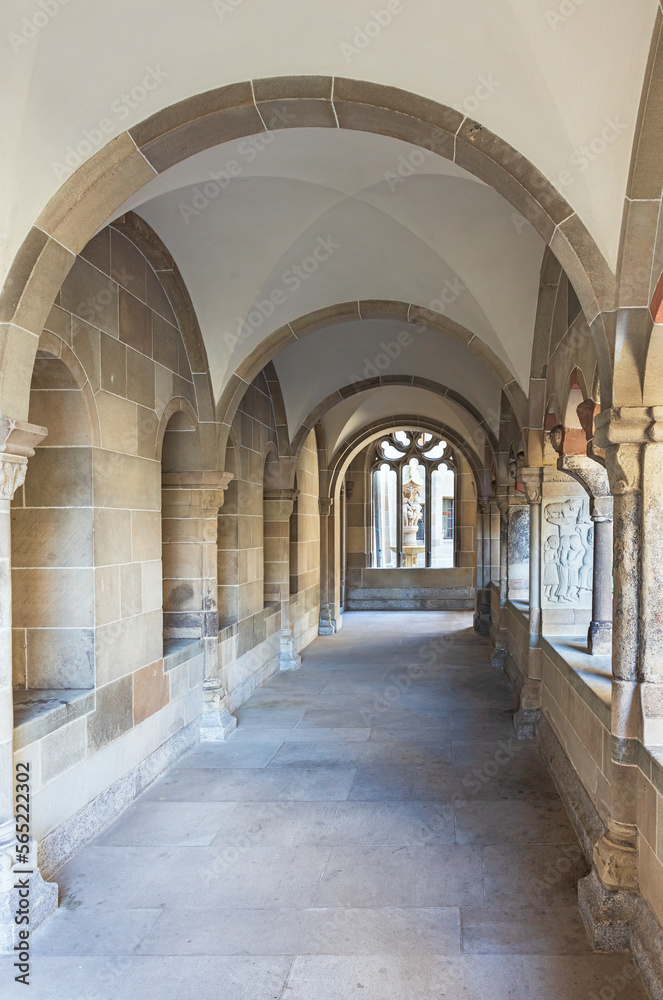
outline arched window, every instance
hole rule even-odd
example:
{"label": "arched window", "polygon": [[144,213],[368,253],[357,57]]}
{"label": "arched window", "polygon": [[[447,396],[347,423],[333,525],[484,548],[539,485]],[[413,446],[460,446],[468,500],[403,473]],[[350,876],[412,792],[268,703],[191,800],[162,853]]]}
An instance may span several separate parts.
{"label": "arched window", "polygon": [[442,568],[455,566],[456,474],[456,462],[447,442],[433,433],[398,430],[382,437],[376,445],[372,461],[374,565],[379,568],[422,567]]}

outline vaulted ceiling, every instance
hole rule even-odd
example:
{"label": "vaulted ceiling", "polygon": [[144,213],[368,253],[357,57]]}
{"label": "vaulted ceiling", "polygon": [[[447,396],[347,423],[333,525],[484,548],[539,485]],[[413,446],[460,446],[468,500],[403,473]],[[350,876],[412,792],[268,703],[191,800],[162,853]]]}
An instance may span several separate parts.
{"label": "vaulted ceiling", "polygon": [[[484,124],[530,160],[576,210],[612,269],[616,264],[623,200],[656,0],[610,0],[544,5],[525,0],[402,0],[387,5],[329,0],[221,0],[184,4],[170,0],[62,5],[32,35],[23,25],[35,12],[30,0],[4,6],[1,17],[8,46],[0,121],[5,139],[1,265],[4,272],[28,229],[72,168],[120,132],[186,97],[238,81],[285,75],[340,76],[397,87],[447,105]],[[459,166],[398,139],[365,132],[323,128],[285,128],[256,138],[231,141],[189,157],[151,181],[114,214],[133,209],[147,220],[172,252],[189,289],[206,345],[215,393],[218,397],[232,374],[274,331],[311,313],[344,302],[390,300],[434,310],[489,350],[474,352],[440,329],[420,329],[385,316],[321,328],[276,354],[291,438],[319,402],[353,382],[399,334],[408,329],[413,341],[380,374],[427,377],[465,397],[494,428],[505,371],[527,389],[544,242],[500,194]],[[424,390],[392,385],[338,403],[325,420],[338,443],[352,431],[360,411],[401,412],[400,406],[434,407]]]}

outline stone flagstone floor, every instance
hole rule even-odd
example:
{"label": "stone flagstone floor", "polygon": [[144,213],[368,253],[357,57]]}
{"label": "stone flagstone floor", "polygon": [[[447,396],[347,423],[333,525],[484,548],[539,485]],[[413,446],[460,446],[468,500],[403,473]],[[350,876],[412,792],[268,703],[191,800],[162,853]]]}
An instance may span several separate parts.
{"label": "stone flagstone floor", "polygon": [[[30,997],[35,1000],[329,1000],[590,1000],[610,995],[636,1000],[647,997],[638,979],[632,981],[629,955],[593,953],[576,907],[576,884],[587,868],[559,797],[534,743],[518,744],[512,738],[513,695],[504,676],[490,669],[488,641],[476,636],[466,613],[348,613],[337,637],[320,637],[304,652],[302,671],[277,675],[238,710],[239,730],[226,744],[197,746],[59,873],[61,904],[57,914],[35,933]],[[2,997],[15,994],[8,959],[2,959]]]}

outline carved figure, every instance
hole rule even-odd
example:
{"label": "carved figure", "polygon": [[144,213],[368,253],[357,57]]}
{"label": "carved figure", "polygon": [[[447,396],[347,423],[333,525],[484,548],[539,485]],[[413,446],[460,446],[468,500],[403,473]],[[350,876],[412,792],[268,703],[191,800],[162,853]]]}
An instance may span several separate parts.
{"label": "carved figure", "polygon": [[546,540],[544,548],[544,571],[543,576],[544,594],[547,600],[553,600],[553,591],[559,586],[559,574],[557,560],[559,541],[557,535],[550,535]]}
{"label": "carved figure", "polygon": [[[592,541],[591,526],[587,529],[587,521],[584,516],[585,506],[582,500],[568,499],[562,502],[548,504],[545,511],[546,521],[554,527],[556,533],[549,536],[544,545],[544,595],[547,600],[558,603],[572,603],[579,600],[581,590],[592,590]],[[557,574],[556,583],[554,579],[554,568]]]}

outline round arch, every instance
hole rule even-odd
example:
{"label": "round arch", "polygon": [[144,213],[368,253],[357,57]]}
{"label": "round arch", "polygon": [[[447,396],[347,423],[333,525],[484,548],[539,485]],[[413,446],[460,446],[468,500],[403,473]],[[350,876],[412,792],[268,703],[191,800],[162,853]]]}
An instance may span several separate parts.
{"label": "round arch", "polygon": [[293,456],[297,459],[308,435],[325,413],[342,400],[360,392],[372,389],[396,385],[424,389],[458,404],[474,419],[484,434],[490,446],[493,456],[497,451],[497,440],[494,433],[478,409],[461,394],[439,383],[415,376],[378,376],[345,386],[331,394],[318,404],[305,419],[293,438],[291,447]]}
{"label": "round arch", "polygon": [[46,205],[17,252],[0,295],[0,322],[8,324],[7,362],[0,383],[0,413],[26,419],[29,387],[20,373],[35,352],[38,339],[56,295],[77,254],[122,204],[161,172],[192,155],[228,140],[285,127],[323,127],[351,129],[392,136],[425,148],[461,166],[491,186],[531,223],[562,265],[573,284],[589,323],[614,303],[615,278],[587,228],[563,197],[531,162],[484,126],[447,106],[404,90],[357,80],[319,76],[296,76],[244,81],[194,96],[160,111],[116,137],[74,172]]}
{"label": "round arch", "polygon": [[[487,366],[505,392],[521,426],[526,426],[528,409],[527,398],[513,373],[497,354],[480,339],[466,328],[448,317],[412,303],[384,300],[380,301],[364,300],[336,304],[307,314],[274,331],[244,360],[230,379],[217,404],[217,418],[225,425],[230,426],[243,396],[256,375],[283,350],[309,335],[332,326],[369,319],[397,320],[419,326],[423,329],[431,328],[451,337],[460,343]],[[432,388],[438,384],[419,377],[411,377],[411,383],[423,388]],[[367,387],[373,380],[369,379],[355,383],[357,392]],[[381,384],[388,384],[390,377],[384,376]]]}
{"label": "round arch", "polygon": [[343,476],[352,461],[363,448],[380,437],[387,430],[397,428],[414,431],[428,431],[446,438],[452,445],[466,460],[470,466],[479,496],[481,489],[483,466],[479,458],[458,433],[439,421],[407,414],[392,416],[366,426],[358,431],[349,441],[343,444],[329,460],[328,479],[328,498],[338,498]]}

